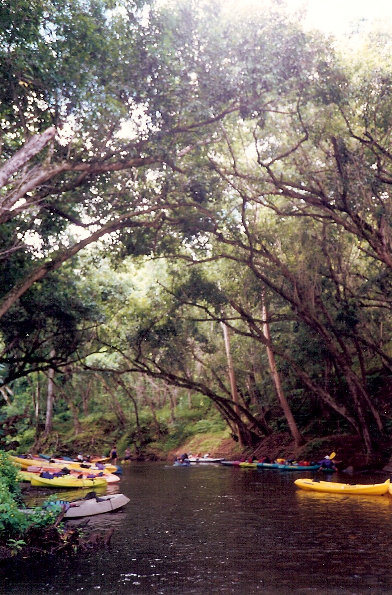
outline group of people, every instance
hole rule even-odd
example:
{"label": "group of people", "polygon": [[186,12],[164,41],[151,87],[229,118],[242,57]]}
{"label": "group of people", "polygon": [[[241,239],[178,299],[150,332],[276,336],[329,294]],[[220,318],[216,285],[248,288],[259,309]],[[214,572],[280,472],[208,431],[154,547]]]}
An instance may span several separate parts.
{"label": "group of people", "polygon": [[[112,447],[109,454],[110,463],[117,466],[118,459],[121,458],[121,460],[126,461],[131,460],[131,449],[128,447],[125,449],[123,457],[119,457],[116,442]],[[80,454],[77,455],[76,459],[82,466],[85,464],[91,463],[91,459],[90,455]],[[96,467],[100,463],[95,463]]]}
{"label": "group of people", "polygon": [[[116,465],[117,463],[118,455],[117,446],[118,445],[114,444],[110,452],[110,460],[111,464]],[[125,462],[131,459],[131,451],[129,447],[127,447],[122,458]]]}
{"label": "group of people", "polygon": [[[324,458],[316,463],[307,461],[290,459],[278,458],[274,460],[267,456],[264,456],[258,459],[251,457],[247,458],[243,457],[242,461],[249,463],[275,463],[287,465],[294,465],[309,466],[317,464],[319,465],[321,470],[326,471],[337,471],[337,468],[334,462],[334,456],[326,455]],[[334,455],[336,453],[331,453]]]}

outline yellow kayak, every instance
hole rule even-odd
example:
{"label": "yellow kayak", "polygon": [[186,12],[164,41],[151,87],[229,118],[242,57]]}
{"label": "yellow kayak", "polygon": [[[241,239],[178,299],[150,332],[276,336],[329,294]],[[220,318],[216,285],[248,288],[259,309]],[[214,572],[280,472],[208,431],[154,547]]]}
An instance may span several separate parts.
{"label": "yellow kayak", "polygon": [[114,474],[112,473],[117,470],[116,466],[109,464],[105,464],[103,469],[91,464],[86,464],[83,468],[79,462],[71,461],[62,461],[58,459],[53,462],[38,458],[26,458],[14,456],[10,456],[11,460],[16,464],[20,465],[22,469],[26,469],[31,466],[35,466],[44,468],[58,470],[64,467],[82,472],[94,472],[98,473],[101,471],[104,473]]}
{"label": "yellow kayak", "polygon": [[[120,481],[120,477],[118,475],[106,473],[100,475],[90,474],[89,470],[85,470],[82,472],[75,470],[71,470],[69,477],[80,479],[99,479],[102,477],[106,480],[107,484],[116,483]],[[19,469],[19,481],[29,481],[30,483],[32,477],[39,477],[41,472],[47,471],[54,472],[59,470],[56,468],[51,468],[47,466],[43,467],[32,466],[25,469]],[[91,475],[95,475],[95,477],[91,477]]]}
{"label": "yellow kayak", "polygon": [[17,457],[17,456],[10,455],[10,459],[16,464],[21,466],[23,470],[32,465],[38,465],[43,462],[38,459]]}
{"label": "yellow kayak", "polygon": [[80,488],[86,488],[102,486],[108,485],[105,478],[85,479],[86,478],[81,479],[67,475],[58,477],[55,477],[51,479],[43,478],[38,475],[34,475],[34,477],[31,477],[31,485],[38,487],[52,487],[57,488],[62,487],[67,488],[71,487]]}
{"label": "yellow kayak", "polygon": [[84,470],[88,469],[94,472],[102,470],[103,472],[112,473],[118,470],[116,466],[109,463],[103,464],[104,469],[101,469],[93,463],[85,463],[81,464],[80,462],[74,461],[67,461],[59,459],[53,459],[56,465],[62,467],[67,467],[71,469]]}
{"label": "yellow kayak", "polygon": [[257,467],[257,462],[252,463],[248,462],[240,462],[239,465],[240,467],[245,468],[252,468],[256,469]]}
{"label": "yellow kayak", "polygon": [[35,473],[22,470],[19,470],[18,475],[18,479],[21,481],[30,482],[33,476],[34,477],[36,475]]}
{"label": "yellow kayak", "polygon": [[305,490],[328,493],[335,493],[367,495],[382,495],[388,493],[390,486],[390,478],[383,483],[379,484],[345,484],[336,482],[320,481],[309,479],[297,479],[294,483],[299,487]]}

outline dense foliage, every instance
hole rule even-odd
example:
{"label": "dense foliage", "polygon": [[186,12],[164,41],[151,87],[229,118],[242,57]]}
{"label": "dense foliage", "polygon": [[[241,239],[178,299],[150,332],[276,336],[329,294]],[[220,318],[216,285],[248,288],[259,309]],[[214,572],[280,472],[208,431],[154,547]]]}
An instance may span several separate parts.
{"label": "dense foliage", "polygon": [[53,524],[61,511],[61,506],[37,507],[32,514],[27,514],[23,512],[23,504],[17,475],[18,471],[4,452],[0,452],[0,545],[6,545],[16,551],[24,545],[23,538],[27,532],[33,528],[43,528]]}
{"label": "dense foliage", "polygon": [[[2,392],[10,415],[25,410],[31,442],[49,438],[53,406],[58,421],[70,422],[76,435],[82,435],[81,416],[114,415],[113,427],[139,450],[175,431],[176,411],[182,401],[208,397],[242,446],[255,446],[261,438],[288,426],[297,444],[310,436],[337,431],[356,432],[368,454],[388,444],[392,418],[389,396],[392,365],[391,324],[391,109],[390,34],[374,31],[354,50],[339,50],[317,32],[305,32],[298,21],[286,17],[282,3],[273,3],[261,13],[234,18],[219,1],[178,0],[174,6],[144,1],[91,0],[60,3],[50,0],[35,0],[32,20],[24,20],[25,1],[1,8],[5,26],[0,35],[2,98],[0,110],[2,133],[0,223],[1,258],[4,282],[0,291],[0,312]],[[59,423],[56,443],[62,443]]]}

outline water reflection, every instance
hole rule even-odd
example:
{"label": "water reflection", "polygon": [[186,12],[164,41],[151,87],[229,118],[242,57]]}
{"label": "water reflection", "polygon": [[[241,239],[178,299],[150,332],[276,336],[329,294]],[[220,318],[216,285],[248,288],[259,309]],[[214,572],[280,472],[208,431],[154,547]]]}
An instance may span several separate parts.
{"label": "water reflection", "polygon": [[82,498],[90,492],[93,491],[98,495],[103,495],[111,493],[118,493],[119,491],[117,484],[113,490],[113,484],[107,487],[101,486],[96,487],[92,490],[92,488],[81,489],[79,488],[54,490],[49,488],[33,487],[23,487],[22,492],[24,501],[27,507],[31,507],[38,506],[48,499],[61,499],[69,501],[77,500]]}
{"label": "water reflection", "polygon": [[43,593],[102,593],[109,595],[160,593],[170,595],[187,593],[204,594],[216,593],[246,595],[255,593],[284,594],[392,593],[391,544],[391,498],[387,496],[353,496],[305,492],[294,487],[294,478],[313,475],[210,466],[174,468],[158,464],[135,464],[125,470],[121,482],[107,488],[127,494],[132,500],[122,512],[94,517],[88,522],[96,529],[116,528],[110,549],[88,552],[83,560],[65,561],[22,577],[6,577],[6,593],[29,593],[36,595]]}
{"label": "water reflection", "polygon": [[378,510],[383,509],[389,514],[392,512],[392,498],[388,495],[377,496],[373,495],[359,495],[354,494],[350,495],[345,494],[314,492],[298,489],[296,492],[296,497],[298,504],[303,506],[309,511],[309,506],[316,507],[321,507],[323,511],[328,510],[332,512],[337,507],[344,506],[348,509],[355,509],[360,510],[362,514],[370,514],[373,506]]}

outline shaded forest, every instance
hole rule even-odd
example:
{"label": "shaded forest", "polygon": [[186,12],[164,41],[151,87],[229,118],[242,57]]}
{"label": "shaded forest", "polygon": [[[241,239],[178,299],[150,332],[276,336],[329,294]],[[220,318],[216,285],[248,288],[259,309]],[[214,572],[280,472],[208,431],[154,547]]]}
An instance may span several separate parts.
{"label": "shaded forest", "polygon": [[287,16],[283,2],[274,2],[254,14],[232,15],[219,0],[182,0],[168,6],[145,0],[90,0],[84,1],[22,0],[0,7],[0,111],[2,135],[0,162],[0,359],[2,448],[23,452],[33,448],[106,449],[115,438],[134,447],[136,456],[155,443],[169,449],[196,432],[221,432],[243,448],[255,449],[265,437],[288,431],[296,446],[333,434],[356,435],[367,458],[391,451],[392,298],[391,203],[389,192],[392,181],[391,111],[392,107],[392,35],[378,26],[354,33],[342,44],[301,27],[301,17]]}

